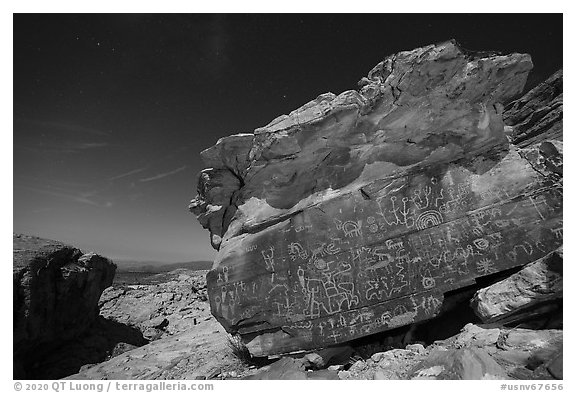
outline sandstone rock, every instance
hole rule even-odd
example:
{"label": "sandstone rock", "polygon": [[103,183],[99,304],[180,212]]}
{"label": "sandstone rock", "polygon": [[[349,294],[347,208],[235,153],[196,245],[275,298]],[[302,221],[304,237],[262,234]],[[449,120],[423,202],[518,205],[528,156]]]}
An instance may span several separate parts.
{"label": "sandstone rock", "polygon": [[463,329],[461,333],[442,342],[440,347],[445,350],[466,349],[481,350],[487,353],[504,369],[507,378],[518,379],[539,379],[543,377],[536,371],[541,365],[545,367],[555,359],[562,350],[563,338],[562,330],[547,329],[543,330],[534,330],[518,328],[489,328],[468,324]]}
{"label": "sandstone rock", "polygon": [[311,380],[337,380],[341,379],[339,377],[338,372],[326,369],[322,369],[324,370],[309,370],[306,374],[306,379]]}
{"label": "sandstone rock", "polygon": [[534,370],[534,373],[537,379],[563,379],[563,352],[560,350],[555,356],[544,363]]}
{"label": "sandstone rock", "polygon": [[305,368],[305,363],[303,359],[295,359],[288,357],[286,357],[281,359],[269,366],[262,368],[258,373],[246,378],[250,380],[297,380],[308,379],[307,374],[304,370]]}
{"label": "sandstone rock", "polygon": [[543,258],[529,264],[518,272],[499,282],[477,292],[472,302],[472,306],[477,315],[485,322],[491,322],[539,303],[562,297],[563,290],[562,271],[563,273],[562,249],[549,254]]}
{"label": "sandstone rock", "polygon": [[422,344],[412,344],[406,346],[406,350],[408,350],[421,354],[425,353],[426,350]]}
{"label": "sandstone rock", "polygon": [[105,290],[99,302],[100,314],[106,318],[135,328],[141,331],[147,340],[156,340],[166,335],[172,335],[180,333],[198,324],[202,323],[209,314],[206,310],[210,307],[203,296],[206,290],[205,271],[192,271],[184,269],[177,269],[169,273],[162,274],[162,280],[155,279],[153,275],[151,281],[160,283],[148,285],[131,285],[115,286]]}
{"label": "sandstone rock", "polygon": [[306,354],[303,358],[307,361],[312,365],[317,368],[324,368],[329,365],[334,363],[339,364],[345,363],[348,361],[354,350],[349,346],[338,346],[323,349],[313,353]]}
{"label": "sandstone rock", "polygon": [[35,379],[60,379],[79,372],[99,363],[148,343],[139,330],[103,318],[99,316],[85,333],[74,339],[69,340],[43,355],[43,356],[28,369]]}
{"label": "sandstone rock", "polygon": [[85,333],[98,316],[98,300],[103,290],[111,284],[117,267],[109,260],[93,253],[85,254],[78,249],[58,242],[22,235],[14,235],[13,240],[14,250],[13,273],[13,313],[14,319],[13,334],[15,373],[13,378],[20,379],[33,376],[27,375],[27,371],[33,364],[64,343]]}
{"label": "sandstone rock", "polygon": [[546,167],[541,159],[548,145],[521,150],[510,144],[504,132],[503,105],[521,92],[532,63],[528,55],[469,54],[452,41],[389,56],[361,81],[362,90],[324,95],[250,133],[223,139],[203,154],[210,169],[202,172],[192,210],[211,232],[212,242],[220,251],[207,277],[211,311],[228,332],[241,335],[253,356],[272,355],[329,346],[437,316],[441,309],[445,292],[471,285],[475,279],[535,261],[562,245],[562,185],[557,172]]}
{"label": "sandstone rock", "polygon": [[411,379],[465,380],[506,379],[506,374],[503,368],[486,352],[478,348],[466,348],[462,349],[444,350],[438,349],[431,352],[428,358],[415,367],[412,373]]}
{"label": "sandstone rock", "polygon": [[65,379],[93,380],[98,379],[194,379],[199,376],[212,375],[215,371],[224,370],[232,370],[239,365],[239,361],[227,346],[226,334],[222,327],[212,319],[174,335],[169,335],[138,348],[123,353],[104,362],[83,369],[78,373],[69,376]]}
{"label": "sandstone rock", "polygon": [[563,140],[563,70],[559,70],[549,78],[527,93],[519,99],[508,105],[503,115],[505,123],[512,127],[511,136],[513,143],[523,147],[541,141],[548,139]]}

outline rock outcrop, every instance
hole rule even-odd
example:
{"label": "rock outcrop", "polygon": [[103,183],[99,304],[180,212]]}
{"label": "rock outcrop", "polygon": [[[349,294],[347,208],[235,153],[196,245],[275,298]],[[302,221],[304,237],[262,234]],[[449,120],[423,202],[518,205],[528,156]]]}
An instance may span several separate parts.
{"label": "rock outcrop", "polygon": [[540,305],[546,302],[563,298],[563,265],[562,250],[554,252],[539,260],[529,264],[520,271],[499,282],[478,291],[472,301],[472,307],[478,316],[486,323],[492,322],[524,311],[535,305]]}
{"label": "rock outcrop", "polygon": [[[435,317],[443,309],[444,293],[475,284],[474,280],[536,261],[562,245],[562,200],[561,143],[545,141],[522,149],[510,143],[507,134],[524,134],[542,115],[521,123],[530,114],[525,110],[535,98],[525,97],[509,105],[506,128],[503,118],[504,106],[521,93],[532,65],[529,54],[468,53],[451,41],[389,56],[360,81],[361,90],[326,94],[250,133],[220,139],[215,146],[201,153],[208,168],[199,175],[198,195],[189,206],[210,233],[212,245],[220,251],[207,279],[211,311],[229,333],[240,334],[253,356],[272,355],[325,347]],[[550,102],[551,113],[562,107]],[[539,90],[535,88],[530,97],[540,96]]]}
{"label": "rock outcrop", "polygon": [[189,271],[185,269],[178,269],[171,272],[153,276],[147,280],[162,282],[146,285],[123,285],[110,287],[103,292],[99,302],[100,314],[103,318],[138,329],[146,340],[156,340],[163,336],[181,333],[204,321],[208,313],[209,316],[205,280],[203,276],[207,272],[197,271]]}
{"label": "rock outcrop", "polygon": [[520,99],[512,103],[507,107],[503,117],[506,124],[510,127],[509,132],[513,143],[522,147],[549,139],[558,140],[563,140],[563,129],[562,125],[563,111],[563,70],[559,70],[544,82],[540,84],[526,94]]}
{"label": "rock outcrop", "polygon": [[562,379],[562,349],[563,335],[561,330],[552,329],[536,330],[517,328],[499,328],[466,324],[459,333],[445,340],[438,341],[426,347],[417,344],[408,346],[404,349],[395,349],[383,352],[375,353],[369,359],[356,361],[349,369],[340,372],[340,379],[429,379],[436,380],[446,379],[450,380],[513,379]]}
{"label": "rock outcrop", "polygon": [[218,324],[206,308],[204,314],[197,325],[193,325],[181,333],[170,335],[165,335],[161,338],[141,347],[130,350],[101,363],[87,366],[83,368],[77,373],[66,378],[68,379],[192,379],[214,375],[218,375],[225,370],[233,370],[240,367],[239,362],[227,345],[227,335],[222,326]]}
{"label": "rock outcrop", "polygon": [[98,301],[103,290],[112,284],[116,266],[109,260],[93,253],[85,254],[78,249],[58,242],[22,235],[14,235],[13,240],[14,251],[13,270],[13,307],[14,323],[13,327],[14,363],[14,378],[24,378],[29,377],[26,372],[29,366],[60,345],[83,334],[98,317]]}

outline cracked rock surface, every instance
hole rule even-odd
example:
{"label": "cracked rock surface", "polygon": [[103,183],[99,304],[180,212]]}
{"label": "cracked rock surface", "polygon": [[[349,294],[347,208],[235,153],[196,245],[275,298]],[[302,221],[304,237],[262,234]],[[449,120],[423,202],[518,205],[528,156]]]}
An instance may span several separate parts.
{"label": "cracked rock surface", "polygon": [[[547,116],[532,116],[527,108],[545,106],[553,109],[545,113],[561,113],[561,94],[555,89],[539,86],[517,101],[532,65],[529,54],[472,53],[462,49],[453,41],[393,54],[374,67],[359,83],[360,88],[336,95],[329,92],[253,131],[220,139],[215,146],[201,153],[208,168],[200,173],[197,196],[189,207],[210,234],[212,245],[220,251],[207,279],[211,311],[228,332],[241,335],[251,353],[257,357],[325,347],[436,317],[442,310],[445,293],[473,285],[475,280],[529,264],[562,246],[562,143],[557,140],[522,138],[522,147],[509,142],[549,127],[528,130]],[[561,115],[553,118],[555,130],[561,130]]]}

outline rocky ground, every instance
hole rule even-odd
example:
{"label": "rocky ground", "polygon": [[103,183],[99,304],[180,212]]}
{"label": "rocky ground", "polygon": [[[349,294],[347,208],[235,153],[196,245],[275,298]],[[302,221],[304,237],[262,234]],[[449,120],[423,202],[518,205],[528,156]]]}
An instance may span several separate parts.
{"label": "rocky ground", "polygon": [[563,220],[562,70],[517,100],[532,66],[529,54],[470,54],[451,41],[389,56],[360,81],[360,90],[335,95],[328,93],[254,131],[224,138],[201,154],[208,167],[200,175],[198,193],[190,207],[211,234],[212,244],[219,252],[212,271],[175,270],[160,274],[137,277],[138,284],[111,281],[116,267],[110,260],[57,242],[20,235],[14,235],[14,377],[53,379],[426,379],[563,379]]}
{"label": "rocky ground", "polygon": [[[447,311],[441,318],[409,328],[402,328],[374,335],[339,346],[272,359],[251,357],[243,343],[228,334],[211,314],[206,293],[205,271],[178,270],[150,276],[141,285],[114,284],[103,291],[99,302],[100,314],[84,334],[55,347],[31,368],[34,378],[105,379],[542,379],[562,378],[562,316],[559,307],[539,311],[539,318],[530,317],[528,322],[514,321],[514,328],[499,324],[485,325],[474,313],[464,313],[461,308],[475,295],[472,290],[453,297],[452,311]],[[551,260],[557,268],[558,260],[550,258],[511,276],[525,279]],[[510,278],[492,284],[492,294]],[[523,288],[508,282],[507,288]],[[15,248],[19,256],[23,248]],[[478,291],[486,297],[488,291]]]}
{"label": "rocky ground", "polygon": [[[479,324],[465,323],[466,318],[457,320],[450,314],[442,320],[425,323],[416,329],[401,329],[376,335],[341,346],[274,359],[252,358],[241,342],[233,339],[211,315],[205,296],[205,271],[198,272],[177,270],[154,278],[167,281],[149,285],[111,287],[104,292],[100,302],[102,316],[135,328],[152,341],[140,347],[131,347],[99,364],[87,365],[68,379],[545,379],[562,378],[562,318],[546,316],[547,323],[538,326],[556,328],[538,330],[484,325],[470,314],[466,317]],[[435,325],[460,324],[451,328],[458,333],[449,337],[443,336]],[[442,339],[432,340],[431,332]]]}

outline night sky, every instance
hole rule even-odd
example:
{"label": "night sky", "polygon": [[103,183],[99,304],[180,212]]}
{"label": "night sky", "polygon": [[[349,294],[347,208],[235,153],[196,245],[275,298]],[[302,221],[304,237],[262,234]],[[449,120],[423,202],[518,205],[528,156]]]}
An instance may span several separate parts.
{"label": "night sky", "polygon": [[208,231],[203,230],[186,207],[196,193],[197,174],[203,167],[198,153],[214,144],[222,136],[251,131],[329,91],[336,93],[357,88],[356,82],[387,55],[455,37],[465,49],[531,53],[535,66],[528,84],[533,85],[562,67],[562,15],[403,15],[399,14],[279,15],[212,15],[208,14],[134,15],[29,15],[14,15],[14,231],[63,241],[113,258],[168,262],[212,259],[216,253],[210,247]]}

